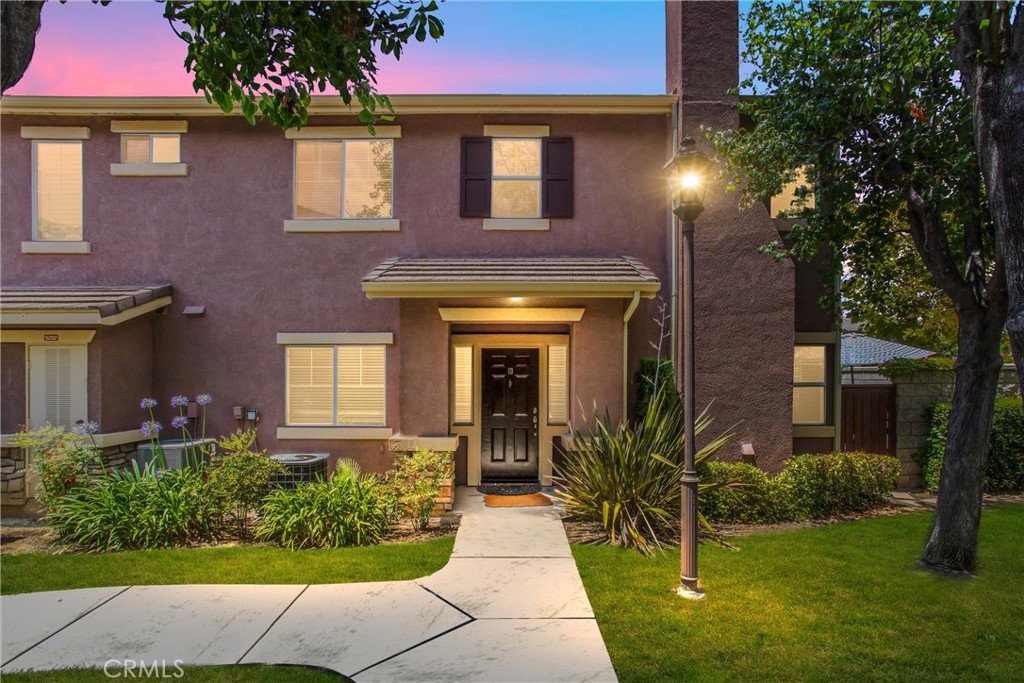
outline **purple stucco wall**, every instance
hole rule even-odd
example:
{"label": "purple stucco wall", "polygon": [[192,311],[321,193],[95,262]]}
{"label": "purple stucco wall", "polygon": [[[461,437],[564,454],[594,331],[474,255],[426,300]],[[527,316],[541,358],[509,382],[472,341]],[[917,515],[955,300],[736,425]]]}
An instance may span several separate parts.
{"label": "purple stucco wall", "polygon": [[0,347],[0,391],[2,391],[3,403],[0,407],[0,433],[9,434],[17,431],[27,422],[26,387],[26,370],[25,345],[20,343],[2,343]]}

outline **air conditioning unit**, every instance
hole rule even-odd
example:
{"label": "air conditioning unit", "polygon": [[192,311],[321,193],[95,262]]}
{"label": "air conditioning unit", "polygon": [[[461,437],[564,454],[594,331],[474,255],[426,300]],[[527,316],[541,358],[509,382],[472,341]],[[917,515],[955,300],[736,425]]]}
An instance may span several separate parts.
{"label": "air conditioning unit", "polygon": [[275,475],[273,483],[281,488],[294,489],[300,483],[326,479],[329,453],[282,453],[273,455],[270,457],[285,466],[286,471]]}
{"label": "air conditioning unit", "polygon": [[[147,466],[154,468],[179,470],[187,466],[193,467],[198,463],[191,461],[195,457],[204,463],[208,463],[216,441],[212,438],[191,440],[187,442],[183,439],[175,439],[163,440],[155,447],[151,442],[138,445],[138,453],[136,461],[141,469]],[[160,454],[155,450],[159,448]],[[161,462],[160,453],[163,457]]]}

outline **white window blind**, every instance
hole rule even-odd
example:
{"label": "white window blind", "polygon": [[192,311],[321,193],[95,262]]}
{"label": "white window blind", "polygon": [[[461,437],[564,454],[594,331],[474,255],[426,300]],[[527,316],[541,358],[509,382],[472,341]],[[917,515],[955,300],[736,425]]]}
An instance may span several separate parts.
{"label": "white window blind", "polygon": [[794,347],[793,394],[793,424],[824,424],[826,420],[826,346],[801,345]]}
{"label": "white window blind", "polygon": [[384,218],[392,216],[393,172],[393,140],[309,141],[295,141],[295,218]]}
{"label": "white window blind", "polygon": [[174,134],[165,135],[161,134],[126,134],[121,137],[122,163],[180,163],[180,135]]}
{"label": "white window blind", "polygon": [[35,210],[36,216],[35,239],[45,241],[81,241],[83,232],[83,168],[82,143],[78,141],[45,141],[39,140],[34,142],[35,160]]}
{"label": "white window blind", "polygon": [[87,346],[31,346],[29,358],[30,392],[30,422],[35,428],[48,423],[73,429],[77,420],[87,419]]}
{"label": "white window blind", "polygon": [[548,424],[563,424],[567,423],[568,401],[568,346],[553,346],[548,347]]}
{"label": "white window blind", "polygon": [[453,389],[454,397],[453,404],[453,421],[457,424],[473,424],[473,346],[455,346],[454,351],[454,366]]}
{"label": "white window blind", "polygon": [[326,425],[383,425],[385,421],[385,347],[381,345],[346,345],[332,346],[286,347],[287,375],[286,420],[289,425],[301,426]]}
{"label": "white window blind", "polygon": [[541,139],[510,139],[494,138],[492,142],[492,202],[491,217],[539,217],[541,212]]}

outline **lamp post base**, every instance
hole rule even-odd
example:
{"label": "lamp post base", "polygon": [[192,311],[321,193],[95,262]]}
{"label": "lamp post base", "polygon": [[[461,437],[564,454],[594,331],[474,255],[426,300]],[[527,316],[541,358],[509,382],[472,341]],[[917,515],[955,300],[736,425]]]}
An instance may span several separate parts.
{"label": "lamp post base", "polygon": [[677,596],[690,600],[701,600],[705,598],[705,593],[697,588],[691,588],[685,585],[681,585],[674,590]]}

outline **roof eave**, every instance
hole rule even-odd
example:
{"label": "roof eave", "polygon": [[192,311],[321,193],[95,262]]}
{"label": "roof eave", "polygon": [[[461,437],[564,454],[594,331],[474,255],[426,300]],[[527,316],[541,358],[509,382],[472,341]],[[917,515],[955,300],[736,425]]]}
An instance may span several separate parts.
{"label": "roof eave", "polygon": [[384,282],[363,281],[362,288],[368,299],[385,298],[512,298],[516,297],[531,298],[629,298],[639,291],[642,298],[653,298],[661,288],[660,282],[628,283],[544,282]]}

